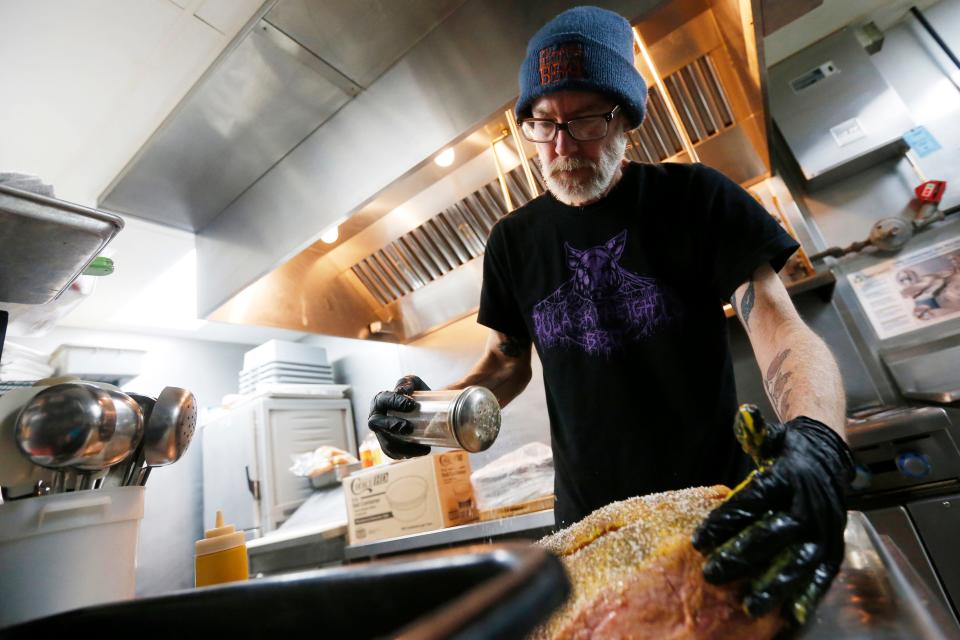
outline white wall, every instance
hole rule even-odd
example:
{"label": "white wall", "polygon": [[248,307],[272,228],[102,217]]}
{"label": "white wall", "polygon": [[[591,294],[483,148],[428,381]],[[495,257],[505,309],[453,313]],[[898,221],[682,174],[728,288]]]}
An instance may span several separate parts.
{"label": "white wall", "polygon": [[4,25],[0,46],[0,86],[4,86],[4,99],[0,102],[0,170],[34,173],[55,186],[59,198],[91,205],[264,1],[254,0],[5,0],[0,5],[0,24]]}
{"label": "white wall", "polygon": [[[224,395],[237,392],[237,375],[242,366],[243,353],[252,347],[245,345],[113,332],[98,332],[80,329],[58,328],[39,338],[11,338],[15,342],[45,352],[51,352],[62,344],[138,349],[147,351],[142,374],[124,385],[124,389],[156,397],[165,386],[176,386],[190,390],[196,395],[201,411],[217,406]],[[147,486],[144,518],[141,524],[138,552],[137,595],[150,595],[193,586],[194,541],[202,536],[202,475],[200,446],[191,446],[179,462],[152,470]]]}

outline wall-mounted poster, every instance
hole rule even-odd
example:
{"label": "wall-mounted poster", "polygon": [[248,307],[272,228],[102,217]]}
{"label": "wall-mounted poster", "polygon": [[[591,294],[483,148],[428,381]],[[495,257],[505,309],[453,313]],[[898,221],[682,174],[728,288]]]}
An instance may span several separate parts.
{"label": "wall-mounted poster", "polygon": [[886,339],[954,318],[960,317],[960,236],[931,245],[923,249],[904,254],[848,275],[849,280],[858,299],[880,339]]}

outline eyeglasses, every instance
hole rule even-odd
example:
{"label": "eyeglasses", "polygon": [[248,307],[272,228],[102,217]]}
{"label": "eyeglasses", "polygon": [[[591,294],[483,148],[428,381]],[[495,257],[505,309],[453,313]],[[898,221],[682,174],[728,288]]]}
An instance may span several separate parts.
{"label": "eyeglasses", "polygon": [[549,119],[533,118],[527,118],[520,121],[522,135],[528,140],[535,143],[544,143],[553,141],[560,130],[564,130],[576,141],[590,141],[602,139],[607,135],[610,123],[620,108],[618,104],[609,113],[581,117],[562,122],[557,122]]}

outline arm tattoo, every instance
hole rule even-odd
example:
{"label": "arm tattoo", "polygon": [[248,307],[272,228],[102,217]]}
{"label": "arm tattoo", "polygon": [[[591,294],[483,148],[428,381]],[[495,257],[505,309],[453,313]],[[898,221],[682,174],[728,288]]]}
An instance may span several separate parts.
{"label": "arm tattoo", "polygon": [[498,346],[500,351],[505,355],[512,358],[519,358],[529,347],[529,343],[524,339],[508,336]]}
{"label": "arm tattoo", "polygon": [[776,355],[768,367],[764,380],[765,387],[776,412],[781,420],[786,420],[790,411],[790,397],[792,389],[787,385],[794,372],[787,370],[783,370],[783,364],[792,351],[788,348]]}
{"label": "arm tattoo", "polygon": [[745,326],[748,324],[749,318],[755,303],[755,286],[752,277],[741,301],[740,314]]}

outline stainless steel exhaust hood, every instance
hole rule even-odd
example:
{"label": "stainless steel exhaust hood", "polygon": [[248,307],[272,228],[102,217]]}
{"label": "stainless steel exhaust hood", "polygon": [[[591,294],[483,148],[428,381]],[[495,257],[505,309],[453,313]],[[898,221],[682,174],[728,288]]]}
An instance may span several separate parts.
{"label": "stainless steel exhaust hood", "polygon": [[915,125],[904,103],[879,72],[851,29],[843,29],[802,50],[770,69],[770,98],[777,125],[795,157],[809,189],[813,190],[830,184],[891,157],[902,155],[909,147],[901,137]]}
{"label": "stainless steel exhaust hood", "polygon": [[[407,342],[474,312],[478,303],[483,249],[489,230],[500,217],[544,190],[534,164],[528,180],[521,160],[534,151],[509,135],[508,110],[516,94],[515,72],[532,31],[570,3],[547,2],[519,10],[513,2],[466,2],[357,98],[351,101],[243,194],[197,236],[206,290],[201,291],[201,306],[214,320],[282,327],[330,335]],[[680,0],[667,3],[605,3],[632,18],[663,81],[660,90],[638,52],[637,63],[651,88],[648,120],[631,137],[628,154],[638,161],[689,161],[686,143],[702,161],[716,167],[745,186],[769,176],[760,40],[755,30],[754,3],[737,0]],[[317,240],[322,230],[344,215],[340,241],[331,246]],[[443,171],[430,158],[448,144],[456,150],[457,163]]]}
{"label": "stainless steel exhaust hood", "polygon": [[[512,0],[355,0],[267,0],[245,29],[106,191],[99,203],[107,208],[197,232],[199,311],[209,318],[335,335],[406,342],[475,311],[478,299],[481,257],[488,232],[497,219],[543,190],[542,181],[519,162],[533,151],[502,133],[511,127],[504,114],[516,97],[516,72],[529,37],[552,16],[576,3],[566,0],[517,3]],[[648,121],[631,136],[630,157],[642,161],[690,161],[691,153],[745,185],[768,176],[767,130],[758,34],[760,0],[604,0],[597,3],[629,17],[650,56],[649,66],[638,47],[637,65],[651,86]],[[430,158],[450,145],[458,157],[452,168],[440,169]],[[324,231],[339,223],[341,240],[331,246],[319,240]]]}
{"label": "stainless steel exhaust hood", "polygon": [[100,206],[191,231],[202,231],[253,183],[354,98],[371,86],[384,72],[459,7],[465,0],[418,0],[404,3],[389,0],[267,0],[251,21],[99,199]]}

